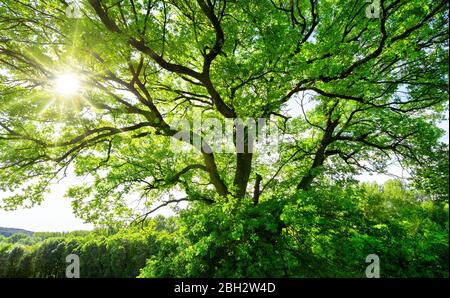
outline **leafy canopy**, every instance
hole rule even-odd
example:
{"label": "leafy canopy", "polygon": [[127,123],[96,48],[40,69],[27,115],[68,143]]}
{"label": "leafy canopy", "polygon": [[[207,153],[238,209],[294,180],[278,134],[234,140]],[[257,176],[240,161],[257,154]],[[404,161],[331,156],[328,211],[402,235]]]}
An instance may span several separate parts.
{"label": "leafy canopy", "polygon": [[[135,195],[141,197],[138,214],[148,214],[156,199],[165,204],[186,200],[221,206],[235,200],[235,207],[250,208],[275,195],[287,198],[295,192],[312,188],[324,177],[346,182],[362,170],[384,172],[389,161],[399,160],[404,168],[426,167],[443,132],[435,126],[448,108],[448,1],[396,0],[380,1],[379,18],[368,18],[366,12],[367,2],[358,0],[296,0],[292,1],[272,0],[243,1],[221,0],[106,1],[92,0],[80,2],[80,16],[69,13],[74,8],[63,1],[26,1],[6,0],[0,3],[0,188],[13,194],[1,200],[1,207],[8,209],[40,203],[50,185],[72,170],[79,176],[88,178],[68,192],[79,215],[92,222],[105,222],[132,217],[133,211],[125,198]],[[283,132],[278,159],[258,153],[217,154],[204,149],[174,152],[171,139],[179,132],[175,124],[183,119],[193,121],[194,110],[201,111],[203,118],[213,117],[220,120],[238,118],[266,118],[277,124]],[[54,84],[68,74],[79,80],[80,90],[58,93]],[[173,198],[174,191],[186,194],[183,198]],[[287,109],[296,110],[294,116],[288,114]],[[189,135],[201,134],[190,130]]]}

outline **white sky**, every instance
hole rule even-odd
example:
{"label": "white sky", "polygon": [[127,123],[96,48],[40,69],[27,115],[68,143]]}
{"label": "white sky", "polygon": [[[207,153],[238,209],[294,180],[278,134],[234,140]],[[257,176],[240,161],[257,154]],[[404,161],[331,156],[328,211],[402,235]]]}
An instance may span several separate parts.
{"label": "white sky", "polygon": [[[19,228],[34,231],[62,231],[85,230],[89,230],[94,227],[73,216],[70,199],[63,197],[68,186],[77,179],[69,176],[63,180],[57,185],[52,186],[52,190],[41,205],[30,209],[19,209],[15,211],[6,211],[0,210],[0,227],[4,227]],[[374,175],[364,174],[358,177],[362,181],[373,181],[381,184],[392,177],[385,175]],[[302,112],[294,101],[287,107],[291,116],[297,116]],[[439,126],[444,129],[446,133],[441,140],[447,143],[449,142],[449,122],[447,120],[442,122]],[[402,176],[401,168],[392,165],[389,170],[395,175]],[[167,207],[164,211],[163,209],[157,214],[168,214],[172,212]],[[0,192],[0,197],[5,195]]]}
{"label": "white sky", "polygon": [[[20,228],[32,231],[50,231],[54,232],[59,231],[66,231],[90,229],[94,228],[91,224],[86,224],[80,219],[76,218],[72,212],[71,201],[70,199],[63,197],[71,180],[72,184],[76,180],[70,177],[69,177],[52,186],[51,191],[41,205],[28,209],[20,209],[13,211],[5,211],[0,209],[0,227]],[[2,195],[0,192],[0,198]]]}

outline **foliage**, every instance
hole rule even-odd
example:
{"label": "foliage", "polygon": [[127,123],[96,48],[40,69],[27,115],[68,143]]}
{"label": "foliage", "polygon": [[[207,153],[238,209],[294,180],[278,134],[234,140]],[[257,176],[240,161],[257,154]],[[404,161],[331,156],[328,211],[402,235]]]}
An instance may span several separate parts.
{"label": "foliage", "polygon": [[[13,0],[5,0],[0,5],[0,151],[0,189],[11,191],[11,196],[0,199],[0,206],[8,210],[40,203],[52,183],[63,177],[70,167],[77,175],[91,178],[71,188],[66,195],[75,199],[73,206],[77,215],[91,222],[110,225],[137,215],[127,201],[131,195],[141,196],[143,207],[150,212],[154,203],[170,204],[178,201],[165,199],[175,192],[186,194],[184,200],[213,202],[218,197],[253,198],[254,202],[277,195],[290,198],[297,190],[312,187],[322,175],[333,175],[337,180],[365,171],[385,172],[387,163],[397,160],[408,169],[425,163],[443,132],[436,125],[445,115],[448,105],[448,0],[407,1],[381,0],[379,18],[367,18],[366,2],[357,0],[234,1],[184,0],[133,1],[93,0],[85,1],[77,18],[67,13],[69,7],[61,1],[35,1],[29,4]],[[270,144],[264,144],[261,151],[251,153],[249,149],[257,140],[245,129],[244,136],[250,145],[243,152],[221,153],[213,150],[207,137],[201,148],[192,140],[178,140],[177,135],[184,133],[193,137],[205,136],[210,129],[180,128],[178,124],[184,120],[191,123],[201,119],[213,118],[223,125],[227,119],[263,118],[279,126],[281,134],[277,161],[263,152]],[[68,96],[58,93],[57,81],[68,74],[79,79],[82,90]],[[234,137],[231,147],[237,149],[238,143]],[[181,152],[176,144],[190,148]]]}
{"label": "foliage", "polygon": [[448,277],[449,246],[448,237],[449,221],[448,204],[424,198],[419,192],[409,188],[398,180],[391,180],[382,185],[364,183],[345,187],[341,185],[323,183],[322,188],[299,192],[291,199],[277,198],[261,202],[254,208],[249,208],[253,201],[242,202],[247,208],[236,208],[236,201],[225,202],[221,210],[200,202],[181,212],[179,217],[166,219],[159,217],[146,221],[143,228],[134,226],[115,231],[110,229],[99,229],[89,232],[53,233],[35,233],[26,241],[18,240],[13,236],[0,239],[0,276],[19,277],[65,277],[65,256],[75,252],[80,258],[81,277],[198,277],[364,277],[366,255],[377,254],[381,261],[381,277]]}
{"label": "foliage", "polygon": [[416,201],[417,192],[406,189],[399,181],[390,180],[381,187],[375,184],[365,184],[344,188],[339,185],[329,185],[317,190],[301,191],[285,205],[285,200],[275,199],[262,202],[255,208],[235,209],[233,203],[220,210],[195,206],[181,214],[181,222],[176,244],[166,239],[160,241],[160,254],[153,255],[141,271],[141,277],[200,277],[204,276],[219,277],[365,277],[365,257],[370,254],[377,254],[381,261],[381,277],[448,277],[448,204],[444,205],[429,201]]}
{"label": "foliage", "polygon": [[27,245],[18,243],[13,240],[13,236],[0,240],[0,277],[43,277],[64,278],[67,266],[66,257],[70,254],[78,254],[80,261],[80,276],[85,277],[134,277],[138,275],[140,270],[145,264],[146,259],[158,251],[156,240],[158,234],[165,230],[165,225],[170,226],[171,219],[160,219],[148,221],[144,227],[131,227],[112,234],[104,229],[98,229],[91,232],[51,233],[36,233],[27,241],[33,245]]}
{"label": "foliage", "polygon": [[[9,210],[41,204],[51,186],[70,173],[81,178],[67,192],[77,216],[91,223],[115,227],[106,234],[53,237],[37,241],[16,236],[1,246],[8,275],[60,276],[64,253],[75,251],[83,255],[82,267],[86,276],[135,276],[145,257],[151,258],[141,276],[361,276],[360,262],[368,253],[377,252],[385,262],[383,276],[446,276],[448,269],[448,215],[448,146],[438,143],[444,132],[438,126],[448,111],[448,0],[379,0],[379,17],[369,18],[366,13],[367,0],[262,0],[254,1],[206,0],[84,1],[78,16],[71,15],[68,1],[0,1],[0,190],[8,194],[0,199],[0,208]],[[247,145],[240,152],[237,126],[230,135],[232,153],[217,152],[207,137],[200,147],[193,141],[208,134],[210,128],[179,127],[182,122],[192,123],[212,117],[221,125],[234,119],[262,118],[276,126],[281,133],[276,151],[272,139],[254,152],[249,151],[258,141],[247,124],[241,134]],[[144,222],[157,209],[184,201],[190,206],[168,230],[126,234],[124,226],[132,220]],[[393,162],[410,172],[417,192],[389,182],[380,193],[375,186],[354,185],[358,173],[386,173]],[[61,91],[58,82],[69,75],[80,89],[70,94]]]}
{"label": "foliage", "polygon": [[435,148],[427,154],[427,157],[424,163],[415,167],[414,180],[417,188],[423,190],[426,194],[430,196],[435,200],[448,203],[449,197],[449,149],[448,144],[441,143]]}

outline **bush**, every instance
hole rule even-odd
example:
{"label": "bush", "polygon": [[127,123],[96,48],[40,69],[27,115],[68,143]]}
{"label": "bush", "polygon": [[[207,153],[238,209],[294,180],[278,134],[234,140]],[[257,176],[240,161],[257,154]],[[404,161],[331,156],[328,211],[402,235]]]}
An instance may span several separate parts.
{"label": "bush", "polygon": [[448,277],[448,205],[443,205],[438,202],[417,200],[415,192],[409,190],[398,181],[389,181],[381,188],[375,184],[364,184],[357,186],[343,187],[339,185],[330,185],[307,191],[300,191],[291,198],[274,198],[260,203],[255,207],[249,202],[242,202],[238,209],[236,202],[231,199],[221,209],[215,206],[193,205],[192,209],[183,211],[179,219],[180,228],[174,235],[158,237],[159,251],[148,260],[146,267],[141,270],[140,277],[358,277],[365,277],[366,257],[370,254],[377,254],[381,260],[381,277]]}

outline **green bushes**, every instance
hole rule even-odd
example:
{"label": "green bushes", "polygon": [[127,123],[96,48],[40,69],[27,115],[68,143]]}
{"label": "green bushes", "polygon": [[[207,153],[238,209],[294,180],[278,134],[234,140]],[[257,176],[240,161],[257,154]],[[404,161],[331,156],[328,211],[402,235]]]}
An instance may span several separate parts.
{"label": "green bushes", "polygon": [[[306,267],[315,269],[315,271],[303,273],[308,276],[335,276],[364,277],[365,259],[368,254],[377,254],[381,261],[381,274],[385,277],[439,277],[448,276],[448,206],[429,201],[421,202],[416,200],[413,192],[406,190],[398,182],[390,181],[381,190],[375,185],[364,185],[359,188],[343,189],[337,186],[299,193],[295,203],[286,205],[282,217],[288,227],[286,231],[286,239]],[[435,221],[437,213],[441,221]]]}
{"label": "green bushes", "polygon": [[145,265],[146,259],[150,257],[157,249],[155,242],[156,235],[152,232],[145,230],[127,234],[121,233],[108,237],[90,237],[89,241],[84,241],[72,251],[80,256],[80,268],[82,277],[136,277],[139,273],[139,269]]}
{"label": "green bushes", "polygon": [[89,233],[73,232],[68,234],[58,233],[36,233],[25,242],[34,243],[30,245],[19,244],[17,239],[25,239],[21,236],[3,238],[0,243],[0,277],[45,277],[60,278],[65,277],[66,264],[66,257],[70,254],[77,254],[80,259],[80,277],[136,277],[148,258],[158,250],[156,238],[158,229],[163,229],[164,224],[160,218],[148,222],[146,227],[142,228],[136,227],[123,229],[118,232],[113,232],[105,230],[95,230]]}
{"label": "green bushes", "polygon": [[37,248],[33,253],[34,267],[34,273],[36,277],[64,277],[65,273],[65,266],[66,268],[65,258],[70,252],[66,251],[65,240],[64,238],[59,237],[57,238],[50,238],[43,241]]}
{"label": "green bushes", "polygon": [[382,188],[375,184],[365,184],[349,187],[334,185],[323,186],[319,189],[298,192],[293,198],[274,198],[262,202],[255,207],[249,202],[244,202],[236,209],[236,203],[231,199],[220,209],[209,206],[194,206],[180,215],[180,228],[177,234],[176,242],[163,238],[159,240],[160,249],[158,254],[153,255],[141,271],[140,277],[163,277],[167,276],[182,277],[278,277],[282,276],[297,277],[365,277],[366,257],[370,254],[377,254],[380,259],[381,277],[448,277],[448,204],[429,200],[417,200],[417,193],[407,189],[398,181],[389,181]]}
{"label": "green bushes", "polygon": [[247,276],[251,277],[264,276],[284,276],[284,264],[279,222],[279,209],[276,203],[270,202],[261,203],[255,208],[244,208],[234,209],[235,202],[231,200],[223,204],[223,208],[219,209],[212,206],[202,206],[201,211],[197,208],[182,212],[180,218],[180,228],[177,232],[176,240],[169,236],[159,238],[160,249],[158,254],[152,256],[147,265],[141,272],[141,277],[234,277]]}
{"label": "green bushes", "polygon": [[206,205],[198,202],[181,211],[178,217],[169,219],[157,218],[150,220],[144,228],[100,229],[91,232],[53,233],[36,233],[30,237],[20,235],[0,238],[0,277],[65,277],[66,255],[74,253],[80,257],[80,273],[82,277],[325,277],[365,277],[366,257],[370,254],[377,254],[380,259],[381,277],[448,277],[449,246],[448,239],[448,203],[438,200],[431,200],[407,188],[397,181],[389,181],[381,187],[375,184],[363,184],[344,187],[337,185],[327,185],[306,191],[301,191],[290,197],[277,196],[261,202],[255,206],[251,200],[238,201],[230,197],[217,204]]}

